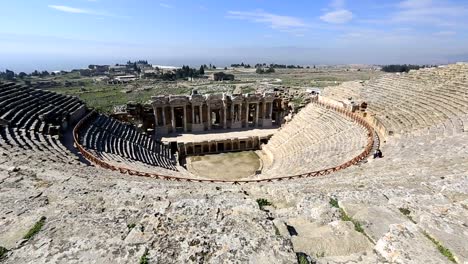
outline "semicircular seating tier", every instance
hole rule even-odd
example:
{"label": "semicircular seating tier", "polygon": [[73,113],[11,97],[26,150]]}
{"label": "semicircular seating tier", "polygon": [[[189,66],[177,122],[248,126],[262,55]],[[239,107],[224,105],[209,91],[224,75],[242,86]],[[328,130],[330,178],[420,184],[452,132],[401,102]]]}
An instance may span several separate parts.
{"label": "semicircular seating tier", "polygon": [[86,111],[85,105],[82,101],[75,97],[62,95],[52,92],[27,87],[12,83],[0,83],[0,121],[2,124],[0,127],[0,150],[6,154],[21,155],[29,151],[36,152],[44,152],[43,156],[45,160],[57,161],[57,159],[63,160],[69,162],[75,162],[78,158],[72,154],[61,142],[62,132],[66,130],[71,124],[82,118]]}
{"label": "semicircular seating tier", "polygon": [[98,158],[116,167],[121,167],[149,173],[153,173],[170,176],[180,176],[179,170],[176,165],[175,158],[171,152],[170,148],[155,140],[151,136],[137,130],[135,126],[125,123],[104,115],[93,113],[91,117],[87,120],[87,124],[79,130],[80,141],[84,148]]}
{"label": "semicircular seating tier", "polygon": [[266,179],[270,176],[283,176],[296,175],[338,166],[352,159],[357,156],[363,151],[367,144],[368,131],[363,127],[354,121],[335,111],[315,103],[311,103],[301,110],[293,119],[274,134],[267,144],[263,146],[262,150],[263,154],[262,156],[264,167],[261,177]]}
{"label": "semicircular seating tier", "polygon": [[[453,127],[442,125],[450,119],[433,120],[431,126],[408,126],[406,132],[381,145],[384,157],[359,164],[325,177],[243,185],[164,181],[141,177],[123,177],[120,173],[95,166],[87,166],[76,160],[77,156],[66,150],[60,151],[62,141],[51,142],[57,129],[48,129],[59,124],[44,119],[44,129],[35,131],[33,125],[22,125],[16,120],[0,127],[0,200],[2,204],[0,208],[0,246],[9,250],[2,259],[8,263],[44,263],[54,259],[72,259],[78,262],[89,262],[90,255],[98,262],[107,262],[111,259],[118,259],[122,262],[135,262],[147,255],[164,263],[183,262],[190,258],[211,263],[231,261],[253,262],[257,261],[290,263],[297,262],[297,253],[313,256],[318,262],[339,263],[467,263],[468,251],[466,239],[468,183],[468,140],[466,112],[456,111],[450,121]],[[455,70],[459,65],[445,67],[391,78],[412,80],[418,83],[442,83],[439,88],[446,98],[443,104],[467,103],[462,92],[467,90],[466,68]],[[393,88],[381,88],[381,99],[387,94],[395,102],[382,104],[388,112],[406,114],[410,103],[399,104],[400,98],[394,94]],[[24,236],[43,216],[46,220],[40,231],[31,239],[25,241]],[[0,84],[1,104],[9,93],[16,93],[23,89],[18,86],[5,94],[5,84]],[[211,245],[209,260],[199,254],[201,243]],[[439,107],[432,106],[429,111],[417,111],[421,117],[429,118]],[[361,94],[363,85],[359,83],[355,90],[365,98],[373,98],[373,94]],[[454,129],[455,120],[462,121],[463,131]],[[1,107],[2,116],[18,102],[7,108]],[[262,208],[261,200],[269,202],[273,205]],[[402,98],[411,94],[401,90]],[[226,241],[230,241],[230,250],[226,251]],[[425,101],[416,94],[414,100]],[[385,116],[385,111],[379,111],[378,116]],[[457,86],[449,83],[459,79]],[[326,129],[324,124],[319,124],[319,129]]]}
{"label": "semicircular seating tier", "polygon": [[442,131],[449,135],[468,130],[466,124],[468,120],[468,64],[455,64],[434,68],[428,68],[401,74],[387,74],[364,83],[354,82],[344,83],[340,86],[328,87],[324,90],[323,96],[344,102],[349,101],[364,102],[368,103],[367,109],[378,121],[384,128],[386,135],[397,135],[415,131],[422,133],[429,133],[436,130]]}

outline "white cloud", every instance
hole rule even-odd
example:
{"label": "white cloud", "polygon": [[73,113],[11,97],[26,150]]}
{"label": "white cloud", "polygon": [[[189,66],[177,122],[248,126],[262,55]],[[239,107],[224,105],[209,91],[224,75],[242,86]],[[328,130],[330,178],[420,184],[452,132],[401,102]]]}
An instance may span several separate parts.
{"label": "white cloud", "polygon": [[62,12],[77,14],[82,14],[98,16],[105,17],[124,18],[130,18],[127,16],[120,16],[112,14],[105,12],[99,12],[94,10],[78,8],[74,7],[59,5],[48,5],[48,7]]}
{"label": "white cloud", "polygon": [[58,10],[63,12],[81,14],[94,14],[94,12],[93,11],[77,8],[67,6],[57,5],[49,5],[50,8]]}
{"label": "white cloud", "polygon": [[271,28],[276,29],[285,30],[292,29],[305,28],[309,26],[300,19],[295,17],[289,16],[278,15],[261,11],[248,12],[238,11],[228,11],[228,18],[238,19],[245,20],[257,23],[268,24]]}
{"label": "white cloud", "polygon": [[164,8],[173,8],[173,6],[168,4],[162,3],[159,4],[159,5]]}
{"label": "white cloud", "polygon": [[440,31],[435,33],[432,35],[437,36],[442,36],[440,37],[446,36],[444,37],[452,36],[456,35],[456,32],[454,31]]}
{"label": "white cloud", "polygon": [[320,19],[325,22],[335,24],[341,24],[346,23],[352,20],[353,18],[353,13],[345,8],[345,0],[332,0],[330,4],[332,11],[329,11],[329,9],[323,9],[326,13],[321,16]]}
{"label": "white cloud", "polygon": [[391,20],[394,22],[408,22],[424,24],[429,24],[437,26],[454,26],[463,22],[459,20],[468,14],[468,6],[459,4],[452,4],[448,2],[427,0],[406,0],[399,3],[398,6],[399,10],[393,14]]}
{"label": "white cloud", "polygon": [[430,6],[434,3],[433,2],[432,0],[406,0],[404,1],[399,3],[398,6],[402,8],[420,8]]}
{"label": "white cloud", "polygon": [[320,19],[328,23],[341,24],[348,22],[353,19],[353,13],[347,10],[343,9],[339,10],[337,10],[335,11],[329,12],[320,17]]}

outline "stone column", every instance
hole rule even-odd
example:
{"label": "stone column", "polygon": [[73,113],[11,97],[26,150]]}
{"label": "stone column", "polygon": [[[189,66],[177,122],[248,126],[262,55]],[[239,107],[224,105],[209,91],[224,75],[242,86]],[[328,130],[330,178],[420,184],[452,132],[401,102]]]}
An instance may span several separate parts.
{"label": "stone column", "polygon": [[209,103],[207,105],[207,117],[208,121],[207,119],[208,123],[207,121],[208,125],[208,130],[211,130],[211,111]]}
{"label": "stone column", "polygon": [[165,113],[165,106],[163,106],[162,109],[162,115],[163,127],[166,128],[166,124]]}
{"label": "stone column", "polygon": [[158,125],[158,110],[157,112],[158,108],[155,106],[153,106],[154,113],[155,119],[155,130],[156,132],[156,128]]}
{"label": "stone column", "polygon": [[184,113],[183,122],[184,132],[187,132],[187,117],[186,119],[187,115],[187,107],[185,104],[183,107]]}
{"label": "stone column", "polygon": [[226,103],[223,103],[223,107],[224,105],[223,110],[223,129],[226,129],[227,127],[227,107]]}
{"label": "stone column", "polygon": [[[242,122],[242,107],[243,106],[242,101],[239,105],[238,110],[238,118],[237,122],[238,121]],[[241,122],[241,127],[242,125],[242,124]]]}
{"label": "stone column", "polygon": [[266,113],[267,109],[266,103],[267,104],[266,102],[263,102],[263,108],[262,119],[266,119],[267,115]]}
{"label": "stone column", "polygon": [[172,132],[175,132],[175,119],[174,108],[173,106],[169,106],[171,107],[171,122]]}
{"label": "stone column", "polygon": [[197,123],[195,121],[195,107],[192,103],[192,108],[191,106],[192,110],[192,132],[193,130],[193,124]]}
{"label": "stone column", "polygon": [[249,112],[249,102],[247,102],[246,105],[246,127],[248,127]]}
{"label": "stone column", "polygon": [[258,111],[259,113],[259,104],[260,103],[256,102],[256,110],[255,123],[255,127],[258,127],[258,122],[259,116]]}
{"label": "stone column", "polygon": [[202,105],[197,106],[199,107],[199,111],[200,123],[203,124],[203,109]]}
{"label": "stone column", "polygon": [[270,111],[269,109],[270,113],[270,119],[272,119],[273,104],[273,103],[272,101],[270,104]]}
{"label": "stone column", "polygon": [[157,107],[153,105],[153,109],[155,118],[154,133],[153,137],[154,136],[158,135],[157,134],[158,121],[157,110],[158,108]]}
{"label": "stone column", "polygon": [[235,122],[234,117],[234,102],[231,102],[231,110],[230,108],[231,116],[231,129],[234,122]]}

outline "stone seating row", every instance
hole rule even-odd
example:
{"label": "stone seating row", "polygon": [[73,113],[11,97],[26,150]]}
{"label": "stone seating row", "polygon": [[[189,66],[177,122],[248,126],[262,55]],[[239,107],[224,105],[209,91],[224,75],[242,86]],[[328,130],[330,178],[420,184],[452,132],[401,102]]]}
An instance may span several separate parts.
{"label": "stone seating row", "polygon": [[0,148],[3,153],[10,155],[26,155],[29,153],[43,153],[42,156],[45,160],[52,162],[64,162],[66,163],[75,161],[78,158],[63,145],[58,136],[54,136],[37,132],[33,130],[27,130],[18,128],[6,127],[0,127]]}
{"label": "stone seating row", "polygon": [[368,111],[378,119],[385,127],[387,131],[393,134],[400,134],[423,129],[428,129],[437,124],[445,124],[448,134],[464,132],[463,120],[458,117],[468,115],[468,92],[467,85],[468,65],[451,65],[450,66],[412,71],[408,74],[387,74],[372,80],[361,86],[356,82],[352,83],[346,83],[338,87],[326,88],[323,95],[339,101],[346,101],[348,97],[353,97],[353,100],[368,102]]}
{"label": "stone seating row", "polygon": [[94,126],[100,127],[103,130],[107,131],[115,135],[115,136],[142,146],[152,151],[164,156],[171,156],[170,149],[160,142],[155,140],[153,140],[152,136],[142,133],[137,130],[135,126],[117,121],[117,120],[103,116],[98,116]]}
{"label": "stone seating row", "polygon": [[[157,142],[147,135],[137,131],[133,126],[128,125],[109,117],[102,115],[96,115],[84,129],[80,133],[81,137],[80,141],[86,149],[94,151],[99,157],[120,157],[120,162],[130,168],[135,164],[143,163],[153,168],[153,173],[157,168],[169,170],[177,171],[176,163],[172,154],[169,148]],[[108,158],[104,161],[110,161]]]}
{"label": "stone seating row", "polygon": [[107,152],[103,152],[91,151],[97,157],[116,167],[124,167],[138,171],[142,172],[151,173],[155,173],[160,175],[180,177],[184,175],[193,179],[195,176],[182,169],[170,170],[152,165],[149,165],[148,163],[133,159],[124,157],[120,155]]}
{"label": "stone seating row", "polygon": [[74,161],[77,157],[70,152],[62,143],[60,139],[60,131],[64,121],[69,122],[68,118],[78,111],[84,111],[85,107],[83,102],[74,97],[61,95],[51,92],[34,89],[12,83],[0,83],[0,118],[7,123],[0,127],[0,148],[5,154],[20,155],[27,153],[36,152],[43,153],[44,159],[48,159],[56,162],[61,160],[67,162]]}
{"label": "stone seating row", "polygon": [[4,84],[0,84],[0,92],[3,92],[0,96],[0,118],[9,122],[9,126],[29,129],[28,125],[34,124],[34,119],[38,119],[52,125],[61,126],[71,121],[70,118],[82,113],[85,111],[85,106],[82,101],[75,97],[60,95],[52,92],[29,88],[16,85]]}
{"label": "stone seating row", "polygon": [[300,174],[325,168],[334,167],[339,165],[359,155],[364,149],[367,143],[367,131],[362,127],[353,121],[332,110],[314,104],[310,104],[303,109],[288,123],[270,139],[269,143],[262,147],[262,151],[269,153],[273,156],[272,163],[265,161],[266,166],[263,171],[261,177],[280,176],[295,174]]}

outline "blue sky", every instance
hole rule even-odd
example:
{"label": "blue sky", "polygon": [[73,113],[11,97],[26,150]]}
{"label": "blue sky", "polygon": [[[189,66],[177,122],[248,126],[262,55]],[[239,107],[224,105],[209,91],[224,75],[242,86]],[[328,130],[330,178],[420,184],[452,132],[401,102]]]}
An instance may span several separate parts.
{"label": "blue sky", "polygon": [[9,68],[16,70],[48,69],[82,67],[92,63],[113,63],[142,58],[157,64],[187,64],[214,63],[221,65],[244,61],[249,63],[262,62],[305,64],[342,64],[357,63],[375,64],[398,63],[445,63],[468,59],[468,0],[383,0],[379,1],[363,0],[315,0],[311,1],[255,0],[222,1],[200,0],[156,0],[152,1],[132,0],[3,0],[0,10],[0,69]]}

